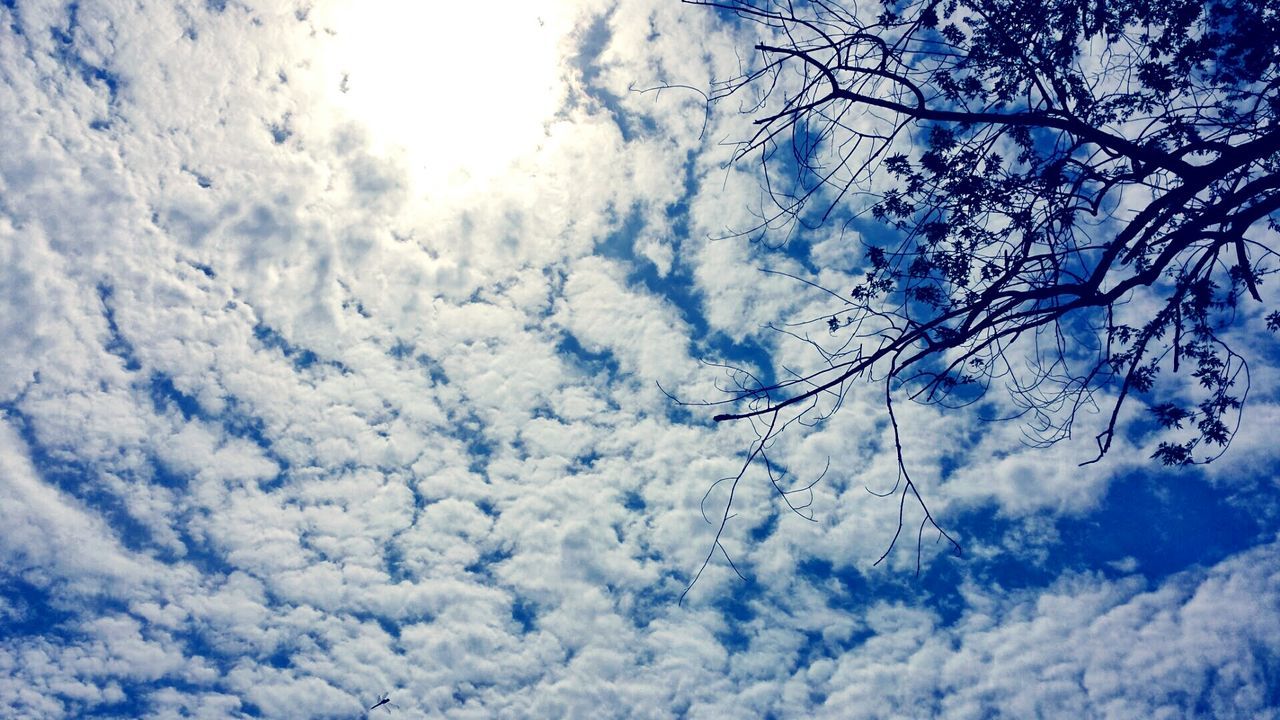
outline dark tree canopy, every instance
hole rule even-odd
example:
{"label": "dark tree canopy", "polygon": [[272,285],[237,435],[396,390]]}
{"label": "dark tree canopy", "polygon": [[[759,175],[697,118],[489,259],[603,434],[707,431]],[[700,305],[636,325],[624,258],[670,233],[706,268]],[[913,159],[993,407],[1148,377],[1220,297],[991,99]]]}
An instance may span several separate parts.
{"label": "dark tree canopy", "polygon": [[[1137,395],[1167,432],[1154,457],[1169,465],[1209,462],[1224,451],[1235,431],[1249,385],[1246,358],[1228,345],[1228,330],[1262,303],[1261,282],[1273,271],[1280,199],[1280,3],[1269,0],[973,0],[841,3],[815,2],[699,2],[757,31],[758,43],[744,73],[713,88],[712,102],[734,99],[752,116],[757,132],[741,144],[735,160],[760,162],[766,192],[757,227],[733,230],[774,244],[829,223],[858,228],[877,220],[886,228],[851,242],[850,253],[862,257],[865,275],[850,287],[820,289],[831,301],[828,313],[788,325],[784,330],[814,347],[814,365],[769,385],[740,370],[718,419],[757,422],[761,449],[787,423],[819,420],[835,410],[853,380],[883,382],[890,420],[895,394],[931,404],[968,404],[996,388],[1011,397],[1034,445],[1067,438],[1081,410],[1100,411],[1106,422],[1097,437],[1097,458],[1111,449],[1122,407]],[[901,500],[920,496],[907,474]]]}

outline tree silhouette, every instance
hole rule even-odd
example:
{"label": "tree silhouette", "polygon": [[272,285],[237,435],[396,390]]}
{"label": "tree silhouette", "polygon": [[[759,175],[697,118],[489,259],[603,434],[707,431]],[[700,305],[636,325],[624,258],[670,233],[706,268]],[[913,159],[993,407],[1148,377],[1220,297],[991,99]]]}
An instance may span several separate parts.
{"label": "tree silhouette", "polygon": [[[894,395],[948,407],[990,400],[993,388],[1012,401],[1033,446],[1066,439],[1082,410],[1100,410],[1105,419],[1091,463],[1111,449],[1121,410],[1136,394],[1147,404],[1153,424],[1168,432],[1153,456],[1169,466],[1210,462],[1230,445],[1248,389],[1248,363],[1228,344],[1227,331],[1262,302],[1259,286],[1274,267],[1280,171],[1280,7],[1272,0],[922,0],[903,2],[694,2],[759,32],[752,65],[712,89],[712,104],[738,99],[756,131],[738,146],[734,160],[759,162],[765,190],[755,226],[732,231],[775,244],[827,224],[865,232],[876,220],[883,228],[850,242],[850,257],[861,258],[860,280],[832,289],[796,276],[830,301],[827,311],[777,328],[813,347],[813,365],[770,384],[736,368],[716,420],[757,422],[758,440],[746,463],[757,462],[778,432],[792,424],[819,422],[838,409],[852,381],[880,382],[896,442],[899,436]],[[897,442],[899,530],[908,497],[925,511],[920,533],[935,522],[916,489]],[[1266,324],[1276,331],[1280,313],[1271,312]]]}

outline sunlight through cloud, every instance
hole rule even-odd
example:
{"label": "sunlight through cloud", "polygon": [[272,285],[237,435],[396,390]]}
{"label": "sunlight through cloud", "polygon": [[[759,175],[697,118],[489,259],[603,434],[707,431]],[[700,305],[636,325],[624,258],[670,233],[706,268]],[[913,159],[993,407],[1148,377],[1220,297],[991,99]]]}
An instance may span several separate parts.
{"label": "sunlight through cloud", "polygon": [[544,127],[561,105],[565,94],[559,46],[566,27],[566,12],[554,1],[473,4],[415,3],[341,3],[326,21],[335,34],[325,61],[331,99],[341,112],[367,128],[377,153],[404,159],[416,191],[431,196],[460,196],[497,178],[518,158],[536,150],[545,133]]}

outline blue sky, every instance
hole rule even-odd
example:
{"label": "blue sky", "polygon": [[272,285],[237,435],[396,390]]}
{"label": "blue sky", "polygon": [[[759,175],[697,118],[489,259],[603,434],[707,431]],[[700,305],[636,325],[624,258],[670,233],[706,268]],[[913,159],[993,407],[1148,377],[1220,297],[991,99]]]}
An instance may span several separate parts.
{"label": "blue sky", "polygon": [[708,115],[694,91],[636,92],[664,82],[704,88],[735,73],[752,39],[720,17],[667,0],[527,2],[505,12],[377,10],[295,2],[0,2],[0,495],[0,715],[7,717],[359,717],[386,692],[395,717],[1275,717],[1280,714],[1280,567],[1275,340],[1263,334],[1257,307],[1242,313],[1238,335],[1254,380],[1245,422],[1229,455],[1207,467],[1171,472],[1147,460],[1156,442],[1139,400],[1107,459],[1082,469],[1099,417],[1084,416],[1074,437],[1045,450],[1023,446],[1017,424],[983,423],[975,413],[900,403],[906,459],[932,510],[965,548],[958,559],[927,535],[918,579],[912,541],[875,566],[895,530],[897,502],[867,492],[892,487],[895,471],[879,387],[856,385],[829,423],[779,438],[770,456],[803,485],[831,466],[812,494],[813,523],[790,513],[758,469],[740,482],[723,542],[746,581],[717,553],[682,605],[676,603],[712,546],[715,516],[753,434],[745,424],[716,426],[707,407],[673,405],[664,390],[690,400],[717,400],[727,361],[770,378],[813,358],[766,325],[831,313],[829,298],[762,267],[842,288],[858,276],[864,226],[806,231],[780,251],[724,234],[750,225],[761,187],[750,165],[726,167],[732,141],[751,131],[732,103]]}

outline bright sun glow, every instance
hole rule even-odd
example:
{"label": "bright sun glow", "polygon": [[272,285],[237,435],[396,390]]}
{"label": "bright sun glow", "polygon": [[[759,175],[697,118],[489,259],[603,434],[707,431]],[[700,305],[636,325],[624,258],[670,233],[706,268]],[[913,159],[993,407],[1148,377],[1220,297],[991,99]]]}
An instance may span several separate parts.
{"label": "bright sun glow", "polygon": [[376,152],[402,156],[419,191],[431,194],[455,194],[495,178],[519,157],[534,150],[544,135],[543,127],[559,107],[563,96],[558,45],[567,20],[554,0],[518,0],[511,2],[380,2],[358,0],[339,7],[329,20],[336,35],[326,64],[337,73],[332,99],[344,112],[369,129]]}

